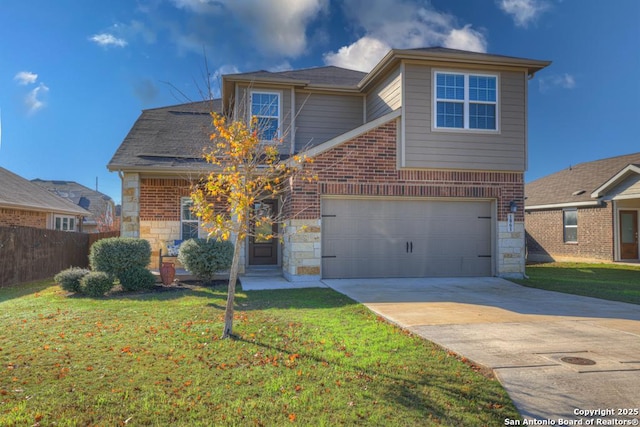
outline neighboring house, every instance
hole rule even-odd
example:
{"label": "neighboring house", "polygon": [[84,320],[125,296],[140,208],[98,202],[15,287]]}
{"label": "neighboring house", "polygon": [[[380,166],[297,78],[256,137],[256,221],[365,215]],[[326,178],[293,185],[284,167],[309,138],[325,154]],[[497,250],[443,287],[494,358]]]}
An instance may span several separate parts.
{"label": "neighboring house", "polygon": [[88,233],[93,233],[117,230],[117,226],[115,218],[115,204],[111,197],[100,192],[91,189],[73,181],[49,180],[34,179],[32,182],[67,200],[80,207],[89,211],[90,215],[84,217],[82,224],[82,231]]}
{"label": "neighboring house", "polygon": [[532,261],[567,260],[634,261],[640,260],[638,238],[640,210],[640,152],[576,165],[534,181],[525,186],[526,206],[525,222],[527,234],[528,259]]}
{"label": "neighboring house", "polygon": [[208,169],[200,154],[211,130],[209,111],[215,110],[246,121],[251,111],[274,138],[283,137],[282,154],[306,151],[315,161],[306,167],[319,179],[315,182],[293,182],[287,206],[283,242],[246,240],[241,268],[266,265],[278,266],[289,280],[307,280],[317,278],[455,276],[522,276],[524,272],[524,172],[527,167],[527,81],[550,62],[438,48],[391,50],[368,74],[331,66],[279,72],[260,72],[222,75],[221,100],[144,110],[107,166],[122,177],[122,235],[148,238],[155,253],[169,241],[203,234],[196,217],[190,211],[189,186]]}
{"label": "neighboring house", "polygon": [[65,199],[55,195],[43,188],[5,169],[0,167],[0,226],[24,226],[45,229],[54,229],[66,231],[81,231],[82,218],[90,213]]}

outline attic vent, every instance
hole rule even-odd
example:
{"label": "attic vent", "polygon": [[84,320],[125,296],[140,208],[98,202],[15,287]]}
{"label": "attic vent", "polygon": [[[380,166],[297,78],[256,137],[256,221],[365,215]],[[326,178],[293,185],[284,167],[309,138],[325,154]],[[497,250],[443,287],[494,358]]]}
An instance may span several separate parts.
{"label": "attic vent", "polygon": [[577,196],[581,195],[585,193],[585,190],[578,190],[572,193],[573,196]]}

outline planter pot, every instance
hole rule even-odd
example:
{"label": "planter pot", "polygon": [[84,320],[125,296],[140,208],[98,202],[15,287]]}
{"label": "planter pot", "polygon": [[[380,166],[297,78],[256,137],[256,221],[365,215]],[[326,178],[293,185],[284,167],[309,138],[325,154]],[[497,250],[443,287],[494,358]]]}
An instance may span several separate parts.
{"label": "planter pot", "polygon": [[175,275],[175,268],[174,263],[168,262],[163,262],[160,268],[160,274],[162,282],[165,286],[170,284],[174,281]]}

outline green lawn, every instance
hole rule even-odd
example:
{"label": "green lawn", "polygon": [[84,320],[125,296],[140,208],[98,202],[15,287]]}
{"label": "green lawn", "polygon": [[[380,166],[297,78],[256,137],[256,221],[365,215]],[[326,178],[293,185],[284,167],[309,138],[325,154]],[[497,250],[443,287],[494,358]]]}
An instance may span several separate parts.
{"label": "green lawn", "polygon": [[635,266],[616,264],[557,263],[527,265],[526,272],[530,279],[514,281],[525,286],[616,301],[640,304],[640,265]]}
{"label": "green lawn", "polygon": [[0,290],[0,426],[82,426],[91,425],[110,426],[315,425],[441,425],[461,426],[502,425],[505,418],[517,419],[518,415],[506,393],[496,380],[483,376],[479,369],[430,343],[389,324],[346,297],[328,289],[240,292],[236,298],[238,306],[235,324],[236,340],[219,340],[226,294],[225,289],[215,287],[141,294],[123,294],[101,299],[70,297],[48,281]]}

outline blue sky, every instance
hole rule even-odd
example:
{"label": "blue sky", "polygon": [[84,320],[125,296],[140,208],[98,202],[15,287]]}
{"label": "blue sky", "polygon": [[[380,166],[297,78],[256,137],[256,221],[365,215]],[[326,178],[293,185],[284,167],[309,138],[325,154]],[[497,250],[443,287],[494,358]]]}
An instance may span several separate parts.
{"label": "blue sky", "polygon": [[93,189],[98,178],[100,190],[120,202],[120,179],[105,169],[107,163],[143,109],[202,99],[206,80],[204,54],[216,89],[217,76],[225,73],[335,65],[367,71],[391,48],[442,46],[553,61],[551,66],[537,74],[529,84],[529,181],[580,162],[640,151],[637,126],[640,122],[640,1],[634,0],[430,0],[134,0],[85,1],[81,0],[0,0],[0,92],[1,130],[0,165],[28,179],[74,180]]}

